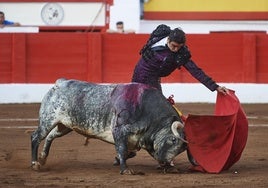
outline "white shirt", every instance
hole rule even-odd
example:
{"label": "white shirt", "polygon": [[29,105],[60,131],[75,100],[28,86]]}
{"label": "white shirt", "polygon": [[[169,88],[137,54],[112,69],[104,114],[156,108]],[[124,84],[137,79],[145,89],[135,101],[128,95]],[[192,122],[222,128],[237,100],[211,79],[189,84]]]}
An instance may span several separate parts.
{"label": "white shirt", "polygon": [[151,49],[152,48],[158,46],[165,46],[167,42],[167,38],[169,37],[166,37],[161,40],[152,45]]}

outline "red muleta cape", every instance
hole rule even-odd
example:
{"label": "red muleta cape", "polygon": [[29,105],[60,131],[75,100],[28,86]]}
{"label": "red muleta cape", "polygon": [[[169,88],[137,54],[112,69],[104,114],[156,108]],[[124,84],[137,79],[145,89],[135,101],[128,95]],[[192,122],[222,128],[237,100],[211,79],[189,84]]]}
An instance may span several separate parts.
{"label": "red muleta cape", "polygon": [[200,166],[194,166],[190,169],[198,171],[212,173],[219,173],[224,170],[227,170],[239,160],[247,142],[248,132],[248,122],[246,116],[234,91],[229,90],[229,94],[225,95],[218,93],[215,108],[215,115],[188,115],[185,122],[185,133],[188,143],[189,150],[193,157]]}

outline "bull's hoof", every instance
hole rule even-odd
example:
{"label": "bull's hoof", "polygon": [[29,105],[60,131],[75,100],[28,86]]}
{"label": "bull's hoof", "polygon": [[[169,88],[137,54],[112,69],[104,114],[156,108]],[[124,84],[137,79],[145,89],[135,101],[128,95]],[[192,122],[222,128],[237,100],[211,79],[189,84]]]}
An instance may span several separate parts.
{"label": "bull's hoof", "polygon": [[38,159],[39,164],[43,166],[44,164],[45,166],[46,160],[46,155],[43,153],[41,153]]}
{"label": "bull's hoof", "polygon": [[125,170],[120,172],[121,175],[135,175],[134,171],[131,169],[125,169]]}
{"label": "bull's hoof", "polygon": [[35,161],[33,161],[31,165],[31,168],[36,171],[39,171],[41,166],[39,162]]}
{"label": "bull's hoof", "polygon": [[125,170],[120,172],[121,175],[145,175],[145,173],[140,171],[135,171],[132,169],[125,169]]}

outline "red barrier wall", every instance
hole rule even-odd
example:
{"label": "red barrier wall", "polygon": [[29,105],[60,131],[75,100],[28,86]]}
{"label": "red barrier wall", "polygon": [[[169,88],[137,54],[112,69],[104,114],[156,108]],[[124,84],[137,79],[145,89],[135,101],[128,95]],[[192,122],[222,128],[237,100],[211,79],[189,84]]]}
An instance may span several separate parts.
{"label": "red barrier wall", "polygon": [[[0,34],[0,83],[53,83],[57,79],[61,77],[106,83],[127,82],[131,81],[132,72],[139,57],[139,51],[147,39],[149,35],[145,34],[128,34],[124,35],[120,34],[94,33],[73,33],[47,32],[49,33],[25,34],[16,33],[10,34]],[[266,33],[234,32],[223,33],[199,34],[189,34],[187,37],[189,47],[192,53],[193,59],[205,72],[218,82],[241,83],[268,83],[268,36]],[[176,71],[171,75],[163,79],[163,82],[179,82],[183,83],[196,82],[183,67],[180,71]]]}

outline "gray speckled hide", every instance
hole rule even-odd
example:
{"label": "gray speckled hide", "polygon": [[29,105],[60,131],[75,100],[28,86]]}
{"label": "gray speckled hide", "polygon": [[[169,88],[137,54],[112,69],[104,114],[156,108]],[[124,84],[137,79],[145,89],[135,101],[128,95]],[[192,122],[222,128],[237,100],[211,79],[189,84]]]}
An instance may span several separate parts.
{"label": "gray speckled hide", "polygon": [[[179,137],[183,137],[183,129],[178,129],[177,136],[171,128],[173,122],[181,122],[180,118],[175,110],[169,103],[160,91],[147,85],[135,83],[102,85],[74,80],[59,79],[54,86],[45,96],[41,104],[40,111],[40,124],[36,131],[32,134],[32,166],[45,164],[45,160],[48,155],[50,146],[54,138],[65,135],[73,130],[81,134],[91,138],[96,138],[114,144],[120,163],[120,169],[122,174],[128,169],[126,163],[129,151],[144,149],[161,164],[170,164],[176,155],[185,150],[185,145]],[[46,139],[43,150],[39,159],[37,159],[38,148],[40,143],[44,139]]]}

